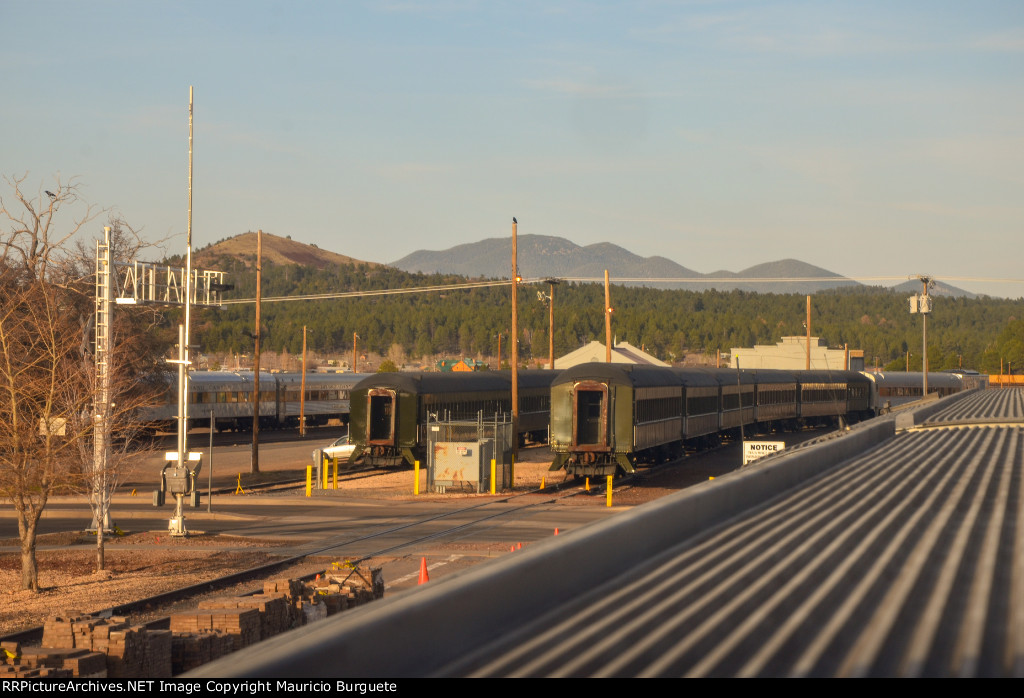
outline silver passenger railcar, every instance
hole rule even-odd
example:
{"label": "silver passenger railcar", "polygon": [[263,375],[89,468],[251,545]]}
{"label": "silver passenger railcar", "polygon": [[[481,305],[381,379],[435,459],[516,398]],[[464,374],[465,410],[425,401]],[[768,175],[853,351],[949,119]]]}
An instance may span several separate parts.
{"label": "silver passenger railcar", "polygon": [[[335,419],[345,423],[349,422],[350,404],[350,392],[355,385],[369,374],[347,373],[307,373],[305,380],[305,397],[304,412],[307,426],[322,426],[327,424],[329,420]],[[277,415],[278,425],[282,428],[298,428],[301,408],[302,373],[282,373],[274,375],[277,382]]]}
{"label": "silver passenger railcar", "polygon": [[[872,405],[877,413],[883,413],[896,406],[919,400],[923,398],[923,372],[862,372],[872,382]],[[928,391],[942,397],[964,390],[965,384],[963,376],[955,373],[937,372],[928,372]]]}

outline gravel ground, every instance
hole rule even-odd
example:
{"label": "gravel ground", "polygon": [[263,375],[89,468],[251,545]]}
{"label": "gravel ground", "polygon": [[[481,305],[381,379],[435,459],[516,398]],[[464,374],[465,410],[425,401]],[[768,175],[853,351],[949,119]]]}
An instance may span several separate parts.
{"label": "gravel ground", "polygon": [[[42,592],[20,591],[20,554],[12,553],[0,554],[0,635],[42,624],[48,615],[72,611],[93,612],[240,571],[286,556],[283,542],[198,535],[179,540],[160,533],[138,533],[110,540],[106,552],[107,570],[96,574],[94,538],[76,532],[42,537],[38,542],[40,548],[60,547],[37,553]],[[636,506],[737,468],[734,444],[671,468],[646,471],[630,485],[616,486],[614,506]],[[412,499],[412,471],[406,470],[345,475],[341,487],[354,497],[386,500]],[[564,473],[549,473],[550,455],[546,448],[525,449],[516,468],[515,492],[527,492],[537,488],[543,480],[548,487],[566,480]],[[294,570],[273,573],[270,578],[294,577],[326,567],[330,561],[309,561]],[[605,506],[604,495],[576,496],[561,501],[567,506]],[[423,492],[419,498],[442,499],[490,497],[468,492],[449,491],[443,494]],[[250,582],[238,594],[258,586]],[[223,596],[234,592],[221,590],[212,595]],[[0,541],[3,545],[18,545],[15,541]]]}
{"label": "gravel ground", "polygon": [[[159,593],[217,578],[287,556],[290,542],[257,540],[234,537],[194,535],[184,539],[171,537],[163,533],[143,532],[107,539],[105,572],[95,573],[95,537],[77,532],[41,536],[38,540],[37,562],[42,589],[39,593],[20,590],[20,553],[0,553],[0,636],[41,625],[49,615],[76,612],[91,613],[152,596]],[[412,499],[412,470],[393,470],[344,476],[341,487],[354,497],[387,500]],[[534,488],[547,476],[546,449],[528,449],[516,473],[516,489],[523,492]],[[330,560],[312,560],[285,571],[276,571],[267,578],[295,577],[328,568]],[[453,499],[491,496],[459,492],[425,493],[420,497],[434,499]],[[237,589],[212,592],[213,597],[247,592],[259,585],[255,582],[249,582]],[[195,607],[197,601],[193,600],[170,610],[182,610]],[[17,546],[17,539],[0,541],[0,545]],[[161,609],[150,616],[165,615],[169,609]]]}

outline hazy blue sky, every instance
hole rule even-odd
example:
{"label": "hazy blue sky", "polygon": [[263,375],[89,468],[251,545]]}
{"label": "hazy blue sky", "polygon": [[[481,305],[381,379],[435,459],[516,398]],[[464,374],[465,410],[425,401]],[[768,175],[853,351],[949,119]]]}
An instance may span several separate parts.
{"label": "hazy blue sky", "polygon": [[[195,85],[194,241],[197,247],[256,227],[358,258],[387,263],[415,251],[510,234],[513,214],[521,233],[563,236],[581,245],[609,240],[642,255],[663,255],[702,273],[793,257],[851,276],[909,275],[1024,278],[1021,255],[1024,214],[1024,2],[380,2],[156,2],[0,0],[0,50],[4,79],[0,172],[49,186],[52,173],[79,177],[87,201],[116,209],[155,238],[185,231],[188,87]],[[953,284],[1014,297],[1024,295],[1024,284],[996,286],[964,281]]]}

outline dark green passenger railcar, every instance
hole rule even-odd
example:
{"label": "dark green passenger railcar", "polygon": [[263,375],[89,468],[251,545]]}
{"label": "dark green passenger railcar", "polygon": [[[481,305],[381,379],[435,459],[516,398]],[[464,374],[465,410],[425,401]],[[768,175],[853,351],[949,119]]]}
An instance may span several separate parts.
{"label": "dark green passenger railcar", "polygon": [[[415,460],[425,461],[427,419],[454,420],[475,420],[481,415],[484,419],[511,413],[511,372],[447,373],[428,372],[375,374],[362,381],[351,391],[350,437],[355,447],[350,462],[362,461],[374,465],[413,464]],[[519,436],[542,440],[546,437],[550,405],[550,387],[555,371],[524,371],[519,374]]]}
{"label": "dark green passenger railcar", "polygon": [[590,363],[573,367],[562,372],[551,386],[551,423],[550,446],[555,455],[551,470],[567,468],[576,475],[610,475],[621,467],[624,472],[634,472],[638,456],[680,455],[684,413],[684,383],[671,368],[638,365]]}

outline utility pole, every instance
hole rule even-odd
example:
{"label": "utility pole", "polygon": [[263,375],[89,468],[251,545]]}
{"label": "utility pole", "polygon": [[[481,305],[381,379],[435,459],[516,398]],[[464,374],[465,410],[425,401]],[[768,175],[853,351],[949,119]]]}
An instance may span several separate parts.
{"label": "utility pole", "polygon": [[[928,371],[927,348],[927,316],[932,310],[932,299],[928,292],[928,287],[932,280],[932,277],[925,275],[918,275],[918,279],[923,283],[923,292],[919,295],[912,296],[908,299],[910,307],[910,314],[918,313],[922,315],[923,350],[922,355],[923,390],[922,398],[928,396]],[[908,372],[909,370],[909,360],[908,362]]]}
{"label": "utility pole", "polygon": [[518,304],[517,300],[519,279],[517,257],[517,220],[513,216],[512,235],[512,295],[511,302],[512,306],[511,349],[511,380],[513,464],[513,468],[518,455],[518,419],[519,415],[518,394]]}
{"label": "utility pole", "polygon": [[811,361],[811,297],[809,294],[806,298],[806,352],[806,370],[810,371]]}
{"label": "utility pole", "polygon": [[305,413],[304,415],[306,377],[307,367],[306,363],[307,359],[307,327],[303,326],[302,363],[302,370],[300,390],[300,436],[304,438],[306,434]]}
{"label": "utility pole", "polygon": [[354,373],[358,373],[358,366],[357,359],[358,361],[357,343],[359,336],[356,332],[353,332],[353,348],[352,371]]}
{"label": "utility pole", "polygon": [[609,274],[607,268],[604,272],[605,302],[604,313],[605,317],[606,341],[606,363],[611,363],[611,345],[612,341],[611,328],[611,314],[613,310],[610,304],[610,297]]}
{"label": "utility pole", "polygon": [[554,343],[553,339],[554,323],[554,287],[561,282],[558,279],[550,278],[547,281],[549,285],[549,349],[549,370],[554,370]]}
{"label": "utility pole", "polygon": [[922,360],[923,382],[923,397],[927,397],[928,393],[928,366],[927,343],[927,317],[931,310],[931,299],[928,293],[928,286],[931,278],[925,276],[919,277],[923,284],[923,288],[921,308],[922,314],[923,341]]}
{"label": "utility pole", "polygon": [[253,428],[252,450],[251,455],[251,474],[259,473],[259,430],[260,408],[260,376],[261,302],[262,241],[262,232],[260,228],[257,233],[256,286],[256,299],[254,349]]}

